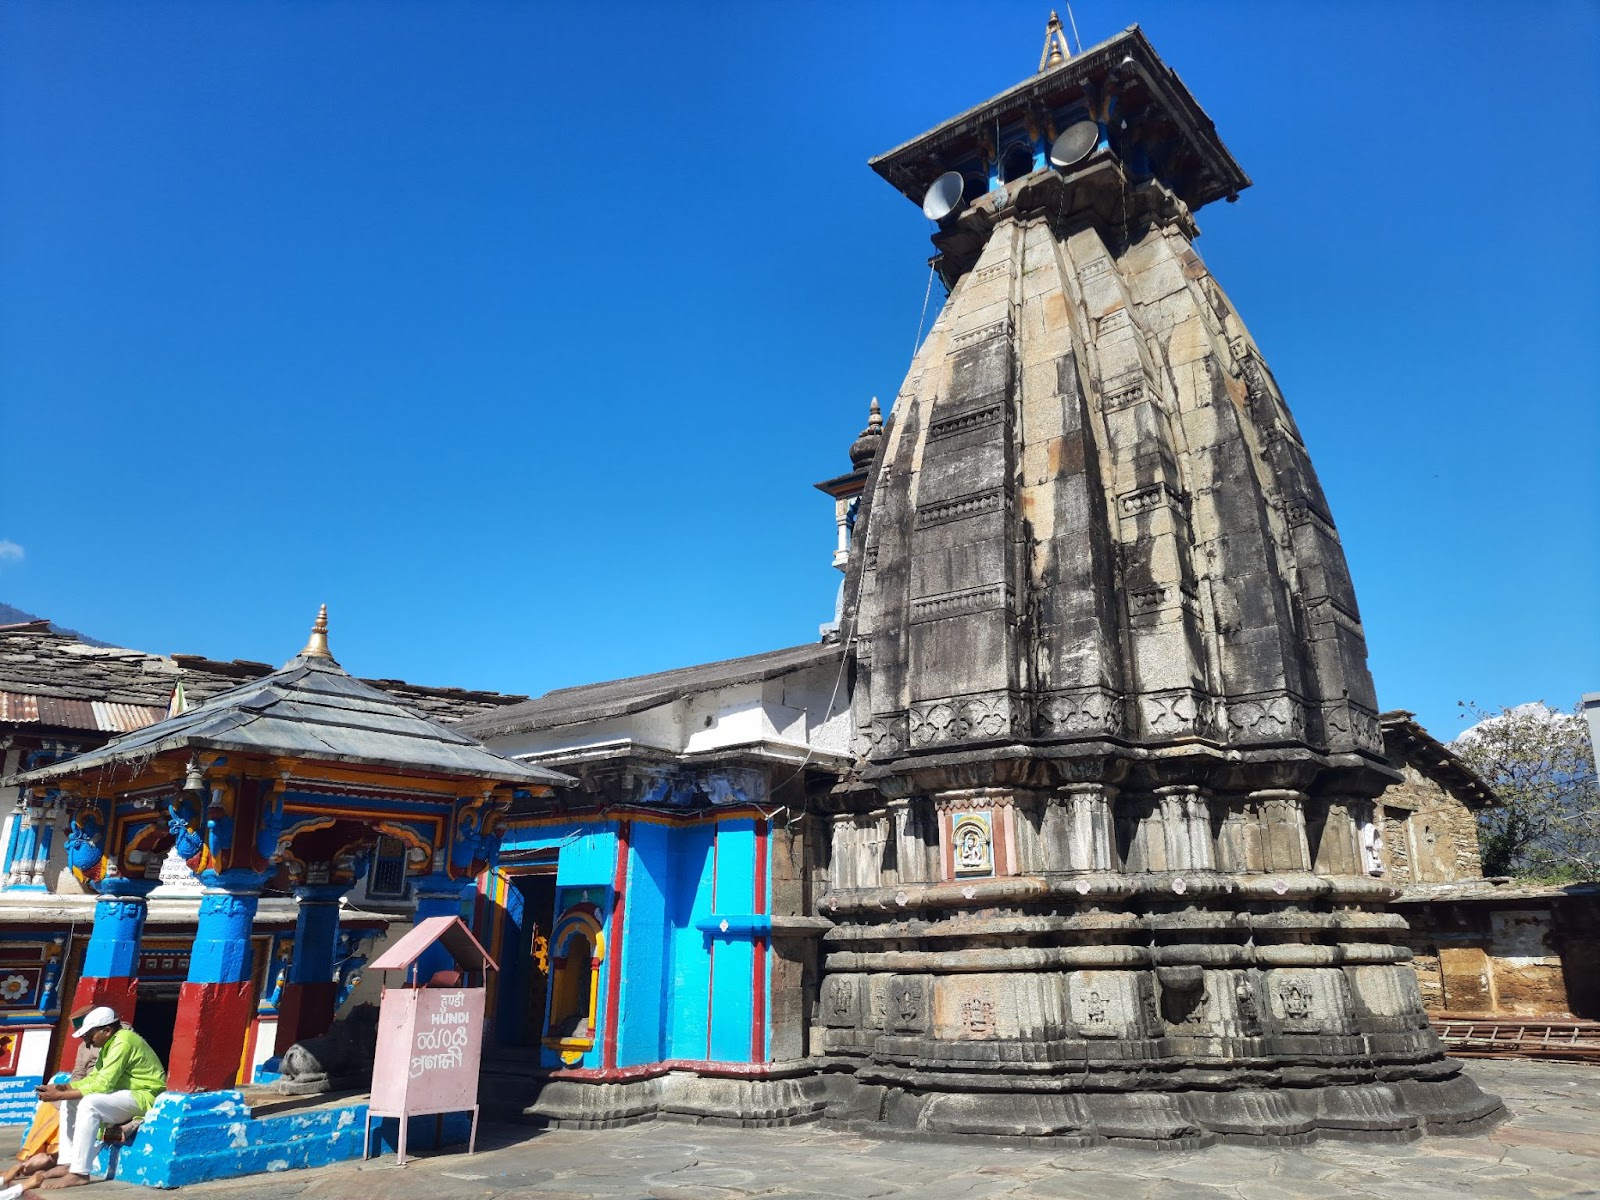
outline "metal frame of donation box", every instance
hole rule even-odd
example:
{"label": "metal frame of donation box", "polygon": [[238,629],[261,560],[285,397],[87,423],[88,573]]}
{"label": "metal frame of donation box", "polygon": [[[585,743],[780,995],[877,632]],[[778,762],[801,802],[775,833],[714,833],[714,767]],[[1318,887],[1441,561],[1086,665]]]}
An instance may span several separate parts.
{"label": "metal frame of donation box", "polygon": [[[370,1158],[372,1121],[388,1117],[398,1118],[397,1165],[407,1164],[407,1128],[410,1117],[469,1111],[473,1114],[467,1152],[474,1153],[479,1113],[477,1093],[484,1027],[486,972],[499,969],[459,916],[430,917],[419,923],[370,965],[369,970],[410,972],[410,979],[400,987],[390,987],[386,976],[381,1000],[376,1051],[363,1143],[363,1160]],[[417,960],[437,943],[453,957],[460,972],[438,972],[432,980],[417,980]],[[476,974],[476,984],[462,982]]]}

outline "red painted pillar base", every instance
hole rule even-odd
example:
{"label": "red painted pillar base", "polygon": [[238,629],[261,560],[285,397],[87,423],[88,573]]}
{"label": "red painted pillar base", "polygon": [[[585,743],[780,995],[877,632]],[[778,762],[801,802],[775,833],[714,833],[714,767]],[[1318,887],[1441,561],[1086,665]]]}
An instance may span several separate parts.
{"label": "red painted pillar base", "polygon": [[128,977],[96,977],[84,976],[79,979],[74,994],[72,1012],[84,1006],[106,1006],[111,1008],[124,1023],[132,1023],[137,999],[137,979]]}
{"label": "red painted pillar base", "polygon": [[167,1087],[171,1091],[184,1093],[226,1089],[236,1086],[241,1060],[257,1001],[252,980],[227,983],[183,983],[175,1021]]}
{"label": "red painted pillar base", "polygon": [[310,983],[285,983],[278,1002],[278,1021],[274,1053],[281,1056],[296,1042],[328,1032],[334,1021],[338,982],[330,980]]}

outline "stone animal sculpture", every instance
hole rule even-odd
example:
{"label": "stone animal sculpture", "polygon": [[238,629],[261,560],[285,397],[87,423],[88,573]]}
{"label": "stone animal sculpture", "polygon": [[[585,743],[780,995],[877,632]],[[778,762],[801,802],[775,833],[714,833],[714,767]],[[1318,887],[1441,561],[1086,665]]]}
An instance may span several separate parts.
{"label": "stone animal sculpture", "polygon": [[315,1094],[349,1087],[365,1087],[369,1083],[375,1055],[378,1009],[370,1004],[362,1004],[333,1026],[329,1033],[295,1043],[282,1056],[279,1079],[273,1084],[274,1091],[291,1095]]}

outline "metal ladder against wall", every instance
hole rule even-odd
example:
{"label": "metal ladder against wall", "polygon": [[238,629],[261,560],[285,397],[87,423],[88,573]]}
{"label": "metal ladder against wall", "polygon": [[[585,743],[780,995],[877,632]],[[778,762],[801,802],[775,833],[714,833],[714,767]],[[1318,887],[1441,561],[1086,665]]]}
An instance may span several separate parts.
{"label": "metal ladder against wall", "polygon": [[1512,1017],[1436,1017],[1430,1023],[1450,1054],[1467,1057],[1545,1058],[1600,1062],[1600,1022],[1579,1019]]}

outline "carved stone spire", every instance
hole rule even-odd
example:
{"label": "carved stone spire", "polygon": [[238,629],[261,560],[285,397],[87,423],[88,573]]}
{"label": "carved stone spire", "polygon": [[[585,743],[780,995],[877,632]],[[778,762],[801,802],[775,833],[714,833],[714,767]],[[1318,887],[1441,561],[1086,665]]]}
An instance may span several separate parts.
{"label": "carved stone spire", "polygon": [[870,403],[868,424],[859,435],[850,448],[849,455],[853,466],[858,470],[863,469],[871,463],[882,443],[883,422],[878,398],[873,396]]}

